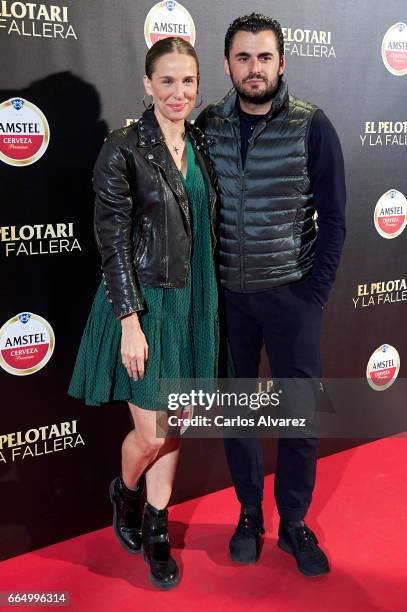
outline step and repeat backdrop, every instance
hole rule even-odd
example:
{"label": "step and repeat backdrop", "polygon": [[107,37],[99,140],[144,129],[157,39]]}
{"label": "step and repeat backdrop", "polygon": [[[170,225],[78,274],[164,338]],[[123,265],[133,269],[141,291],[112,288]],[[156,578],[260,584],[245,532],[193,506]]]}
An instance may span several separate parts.
{"label": "step and repeat backdrop", "polygon": [[[0,431],[0,558],[5,558],[108,525],[111,517],[106,485],[119,470],[121,441],[131,425],[126,405],[119,404],[90,408],[66,395],[78,345],[101,273],[92,227],[93,206],[92,167],[107,133],[138,117],[142,111],[144,60],[148,46],[163,36],[179,35],[193,42],[201,61],[203,105],[220,98],[231,86],[223,71],[223,42],[226,29],[233,19],[248,12],[248,4],[242,0],[226,2],[119,0],[31,2],[1,0],[0,5],[0,170],[1,184],[0,229],[0,374],[1,396]],[[404,381],[407,368],[406,305],[407,189],[406,157],[407,145],[407,8],[405,0],[344,0],[334,3],[323,0],[304,0],[299,4],[280,0],[251,2],[250,9],[278,18],[284,29],[287,64],[286,76],[291,92],[320,106],[335,125],[343,146],[348,184],[347,239],[336,283],[325,311],[323,338],[324,376],[364,380],[361,392],[329,396],[332,407],[338,412],[344,404],[360,409],[385,412],[406,405]],[[173,501],[189,498],[230,484],[223,454],[222,440],[191,440],[184,442]],[[332,439],[321,442],[322,455],[364,440]],[[266,469],[274,469],[275,441],[264,441]]]}

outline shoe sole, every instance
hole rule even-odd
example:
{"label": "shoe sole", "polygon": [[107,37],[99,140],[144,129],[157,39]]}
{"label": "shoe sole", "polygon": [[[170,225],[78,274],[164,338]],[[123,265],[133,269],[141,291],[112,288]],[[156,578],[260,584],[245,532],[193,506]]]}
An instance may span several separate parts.
{"label": "shoe sole", "polygon": [[113,508],[113,523],[112,527],[117,540],[124,550],[130,554],[135,555],[139,555],[141,552],[141,547],[136,550],[128,546],[122,539],[116,527],[115,528],[117,516],[115,504],[113,497],[114,491],[114,480],[109,487],[109,495]]}
{"label": "shoe sole", "polygon": [[[280,538],[277,543],[278,547],[283,551],[289,554],[295,558],[295,556],[290,545],[286,543],[286,541]],[[300,567],[297,562],[297,567],[300,573],[307,577],[312,577],[310,578],[326,575],[329,571],[318,573],[317,574],[308,572]]]}
{"label": "shoe sole", "polygon": [[[177,586],[180,580],[179,573],[177,576],[172,582],[168,582],[164,583],[160,581],[150,572],[149,577],[151,583],[157,588],[161,590],[169,590]],[[142,548],[141,553],[142,558],[147,565],[150,565],[147,556]]]}

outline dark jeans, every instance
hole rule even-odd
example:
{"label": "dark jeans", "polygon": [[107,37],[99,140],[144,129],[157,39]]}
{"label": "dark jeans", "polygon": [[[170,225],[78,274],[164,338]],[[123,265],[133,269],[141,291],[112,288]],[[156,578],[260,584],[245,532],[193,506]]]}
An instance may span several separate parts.
{"label": "dark jeans", "polygon": [[[322,314],[322,306],[314,299],[309,278],[256,293],[237,293],[224,290],[224,300],[227,332],[237,376],[241,378],[257,378],[261,349],[264,340],[273,378],[306,378],[319,379],[321,375],[320,356],[320,334]],[[310,504],[315,481],[316,464],[319,442],[318,438],[280,438],[278,442],[278,453],[274,491],[280,517],[297,521],[303,519]],[[263,499],[264,472],[260,440],[253,438],[225,438],[225,450],[232,478],[239,501],[244,504],[257,504]]]}

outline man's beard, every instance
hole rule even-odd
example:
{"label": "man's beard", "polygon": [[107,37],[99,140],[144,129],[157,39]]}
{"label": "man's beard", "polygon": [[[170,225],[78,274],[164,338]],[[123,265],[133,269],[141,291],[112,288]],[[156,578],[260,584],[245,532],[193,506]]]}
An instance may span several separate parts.
{"label": "man's beard", "polygon": [[[270,82],[263,77],[253,73],[248,75],[243,82],[235,81],[232,75],[231,76],[232,82],[239,96],[239,98],[245,102],[252,104],[259,105],[265,104],[271,101],[275,96],[280,84],[281,77],[279,76],[276,82]],[[262,79],[266,85],[266,89],[262,91],[253,90],[249,93],[243,88],[244,82],[254,78],[257,79]]]}

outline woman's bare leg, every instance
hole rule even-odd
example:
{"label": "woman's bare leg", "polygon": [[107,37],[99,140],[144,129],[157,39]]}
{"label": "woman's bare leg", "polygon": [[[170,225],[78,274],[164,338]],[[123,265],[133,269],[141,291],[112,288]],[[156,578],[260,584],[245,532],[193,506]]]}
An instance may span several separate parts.
{"label": "woman's bare leg", "polygon": [[129,407],[133,420],[135,429],[131,430],[124,440],[122,446],[122,474],[123,480],[128,488],[134,489],[141,475],[149,464],[155,459],[165,440],[162,438],[156,438],[156,412],[144,410],[133,404],[129,403]]}
{"label": "woman's bare leg", "polygon": [[178,459],[180,440],[176,439],[156,438],[156,426],[157,412],[145,410],[129,402],[129,408],[132,415],[135,427],[125,438],[122,445],[122,477],[125,484],[129,489],[134,489],[142,473],[146,472],[147,494],[147,500],[150,504],[158,509],[164,508],[169,502]]}
{"label": "woman's bare leg", "polygon": [[179,454],[180,442],[180,438],[167,438],[164,444],[153,463],[147,468],[146,477],[147,501],[153,506],[158,509],[164,509],[168,504],[171,496]]}

